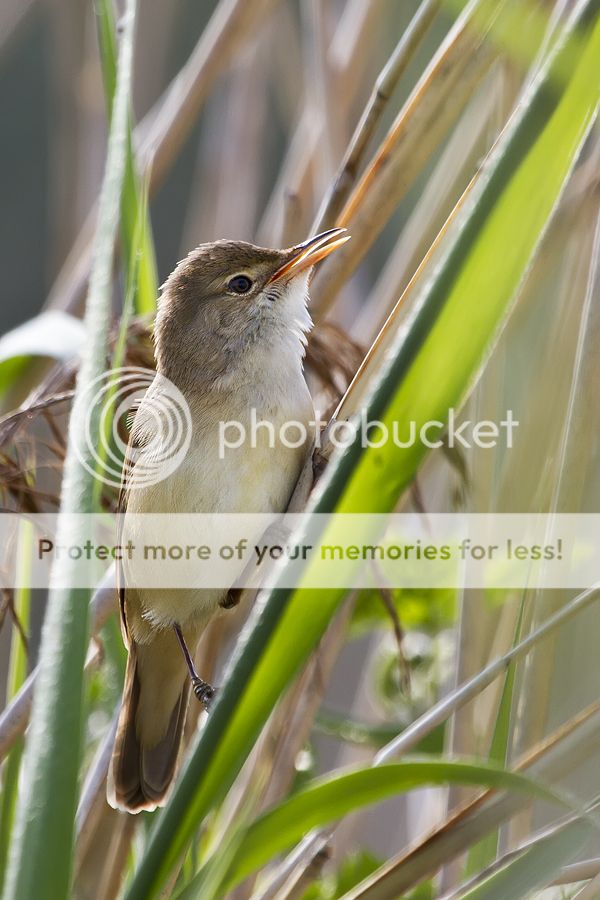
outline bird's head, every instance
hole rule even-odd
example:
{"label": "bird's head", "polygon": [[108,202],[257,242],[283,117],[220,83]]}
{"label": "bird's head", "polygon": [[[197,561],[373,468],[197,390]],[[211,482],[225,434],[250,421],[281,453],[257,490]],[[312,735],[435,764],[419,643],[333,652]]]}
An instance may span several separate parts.
{"label": "bird's head", "polygon": [[281,250],[262,248],[246,242],[223,240],[198,246],[175,269],[164,284],[155,329],[157,365],[159,372],[177,383],[217,384],[226,382],[241,372],[249,354],[277,353],[284,350],[301,360],[305,339],[311,323],[307,308],[309,277],[314,265],[348,240],[345,228],[334,228],[293,247]]}

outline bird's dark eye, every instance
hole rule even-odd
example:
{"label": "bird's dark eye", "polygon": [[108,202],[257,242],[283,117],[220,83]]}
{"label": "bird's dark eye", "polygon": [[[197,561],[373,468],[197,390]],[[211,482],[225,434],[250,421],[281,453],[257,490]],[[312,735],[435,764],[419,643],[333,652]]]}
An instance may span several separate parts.
{"label": "bird's dark eye", "polygon": [[241,274],[233,277],[228,283],[228,288],[235,293],[240,294],[245,294],[252,288],[252,281],[248,276]]}

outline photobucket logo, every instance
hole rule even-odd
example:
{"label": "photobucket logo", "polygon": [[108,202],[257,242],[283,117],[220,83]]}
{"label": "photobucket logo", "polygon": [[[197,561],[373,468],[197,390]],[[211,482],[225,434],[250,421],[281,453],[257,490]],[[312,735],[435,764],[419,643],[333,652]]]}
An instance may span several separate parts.
{"label": "photobucket logo", "polygon": [[251,409],[249,428],[245,423],[233,420],[219,422],[219,456],[222,460],[228,451],[246,447],[266,446],[273,449],[277,445],[292,448],[303,447],[315,433],[318,448],[325,440],[337,448],[343,448],[360,436],[362,448],[379,448],[392,441],[397,447],[406,449],[420,444],[431,450],[444,446],[468,448],[492,448],[503,442],[508,449],[513,447],[514,430],[519,424],[511,410],[507,410],[504,418],[499,422],[488,420],[475,421],[465,420],[458,425],[456,411],[450,408],[447,422],[432,420],[419,424],[413,420],[401,423],[396,421],[389,426],[380,421],[368,419],[366,410],[362,409],[359,415],[348,420],[338,420],[331,423],[322,431],[327,422],[315,419],[307,424],[296,420],[289,420],[276,427],[272,421],[258,418],[257,409]]}
{"label": "photobucket logo", "polygon": [[[83,466],[103,483],[118,488],[122,482],[123,463],[126,459],[129,474],[128,489],[137,489],[158,483],[174,472],[181,464],[189,449],[192,432],[192,419],[188,403],[179,389],[167,379],[151,370],[135,367],[124,367],[105,372],[91,383],[86,393],[85,453],[77,452],[78,457]],[[135,418],[139,441],[129,442],[129,436]]]}

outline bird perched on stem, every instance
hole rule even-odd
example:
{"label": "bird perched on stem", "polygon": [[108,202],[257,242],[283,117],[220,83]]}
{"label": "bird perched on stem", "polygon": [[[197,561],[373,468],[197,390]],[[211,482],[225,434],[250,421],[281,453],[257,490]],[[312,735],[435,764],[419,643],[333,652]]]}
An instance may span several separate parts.
{"label": "bird perched on stem", "polygon": [[[126,464],[120,506],[124,515],[178,513],[276,513],[285,511],[313,437],[314,410],[303,372],[304,349],[311,322],[307,307],[309,278],[315,264],[349,239],[344,229],[334,228],[290,249],[264,249],[245,242],[223,241],[200,245],[179,264],[164,285],[155,325],[156,377],[135,415],[129,444],[142,448],[153,444],[152,405],[168,381],[183,394],[191,415],[190,447],[178,468],[151,484],[136,484],[136,462]],[[132,812],[151,810],[163,803],[175,773],[190,691],[208,708],[213,691],[194,668],[194,651],[201,633],[219,608],[233,605],[235,597],[225,589],[196,586],[162,589],[136,586],[124,570],[119,592],[128,659],[123,696],[109,778],[108,797],[111,805]],[[252,414],[278,427],[289,420],[306,425],[306,441],[295,447],[261,433],[251,447],[244,443],[235,453],[223,456],[219,446],[220,424],[234,421],[247,428]]]}

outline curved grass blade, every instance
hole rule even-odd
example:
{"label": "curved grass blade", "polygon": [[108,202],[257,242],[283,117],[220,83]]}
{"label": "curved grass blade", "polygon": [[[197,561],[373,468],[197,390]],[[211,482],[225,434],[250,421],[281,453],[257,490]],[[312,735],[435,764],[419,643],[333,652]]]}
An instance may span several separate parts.
{"label": "curved grass blade", "polygon": [[[486,763],[429,759],[406,761],[348,771],[315,781],[260,817],[248,827],[238,845],[233,863],[221,888],[222,894],[228,891],[279,853],[289,848],[313,828],[332,822],[354,810],[420,787],[453,784],[463,784],[528,792],[532,796],[560,803],[559,799],[529,779],[503,770]],[[204,874],[203,868],[182,895],[185,900],[203,897],[202,889]]]}
{"label": "curved grass blade", "polygon": [[[363,881],[352,894],[352,898],[367,897],[371,900],[386,900],[391,896],[403,896],[424,879],[432,877],[441,867],[456,859],[487,834],[507,822],[529,805],[529,800],[520,795],[504,793],[489,797],[476,798],[449,815],[410,847],[404,848]],[[546,784],[563,783],[563,779],[584,761],[590,758],[597,743],[600,726],[600,703],[596,702],[556,730],[546,739],[522,757],[516,760],[514,765],[515,771],[526,771],[539,782]],[[579,810],[576,819],[584,817],[593,827],[597,828],[597,818],[594,814],[595,801],[588,809]],[[575,798],[572,805],[577,806],[579,802]]]}
{"label": "curved grass blade", "polygon": [[9,409],[10,392],[15,388],[33,360],[37,357],[67,361],[76,357],[80,350],[84,337],[84,328],[80,320],[64,312],[57,310],[47,310],[0,337],[0,402]]}

